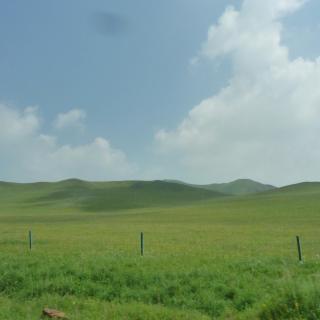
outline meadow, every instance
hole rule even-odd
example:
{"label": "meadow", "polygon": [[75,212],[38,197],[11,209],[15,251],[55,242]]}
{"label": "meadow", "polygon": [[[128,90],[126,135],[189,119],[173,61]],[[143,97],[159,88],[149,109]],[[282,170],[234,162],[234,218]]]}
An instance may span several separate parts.
{"label": "meadow", "polygon": [[[70,319],[263,319],[320,319],[320,286],[318,282],[320,275],[320,183],[302,184],[252,195],[229,196],[175,184],[157,183],[86,184],[78,181],[69,181],[62,184],[36,184],[30,185],[0,184],[0,320],[39,319],[43,308],[48,307],[63,310]],[[298,263],[295,235],[301,236],[304,262]],[[144,257],[140,256],[140,231],[144,231],[145,245]],[[31,252],[28,247],[28,230],[33,232],[33,246]]]}

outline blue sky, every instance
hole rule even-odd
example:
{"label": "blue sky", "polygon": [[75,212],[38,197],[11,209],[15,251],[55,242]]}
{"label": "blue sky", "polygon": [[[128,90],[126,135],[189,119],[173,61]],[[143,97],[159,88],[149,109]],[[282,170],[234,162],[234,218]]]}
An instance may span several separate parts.
{"label": "blue sky", "polygon": [[[13,1],[5,2],[1,11],[1,37],[4,49],[1,54],[1,99],[22,108],[28,105],[39,105],[44,118],[49,121],[59,112],[64,112],[72,108],[86,109],[88,113],[88,125],[91,136],[101,135],[109,137],[116,145],[139,155],[147,144],[152,142],[154,132],[162,126],[174,126],[190,108],[205,96],[211,94],[212,88],[221,87],[226,79],[225,74],[213,74],[203,70],[190,72],[188,64],[191,57],[199,50],[199,44],[205,39],[208,26],[220,15],[224,8],[224,1],[202,1],[201,6],[192,1],[94,1]],[[112,13],[127,20],[127,25],[124,31],[113,36],[100,34],[92,21],[98,12]]]}
{"label": "blue sky", "polygon": [[[25,181],[54,180],[76,176],[87,179],[134,179],[177,178],[193,182],[206,183],[246,177],[258,179],[271,183],[282,184],[307,179],[320,179],[315,166],[312,171],[301,170],[299,166],[305,166],[305,159],[317,160],[317,153],[301,159],[289,150],[301,148],[305,143],[290,147],[282,157],[283,163],[270,155],[270,162],[254,167],[251,162],[260,163],[261,159],[251,156],[261,152],[257,149],[230,153],[229,147],[237,151],[237,129],[249,125],[240,120],[236,127],[227,116],[217,114],[207,127],[217,127],[217,123],[225,123],[225,130],[211,132],[195,123],[189,113],[210,97],[217,97],[238,75],[241,66],[235,53],[238,47],[219,52],[211,49],[206,53],[204,47],[214,44],[222,48],[231,36],[223,25],[220,29],[225,38],[207,36],[210,26],[219,25],[219,19],[229,5],[244,18],[237,25],[245,30],[247,15],[257,15],[267,9],[254,7],[261,1],[174,0],[154,1],[139,0],[79,1],[10,0],[1,2],[0,19],[0,101],[3,111],[2,120],[20,128],[21,124],[32,123],[26,132],[21,129],[25,138],[30,135],[28,141],[12,140],[7,131],[2,132],[0,180]],[[317,15],[320,5],[319,1],[279,0],[292,7],[265,21],[272,27],[280,24],[281,46],[287,48],[289,63],[301,59],[315,63],[320,51],[320,45],[316,38],[320,29]],[[270,132],[266,131],[255,143],[276,153],[282,147],[277,145],[279,138],[271,141],[273,121],[270,117]],[[300,173],[291,177],[281,169],[287,157],[296,159],[291,167]],[[185,133],[181,134],[181,124],[189,121],[188,128],[200,136],[184,142]],[[96,154],[91,149],[97,138],[104,139],[108,145],[101,156],[100,143]],[[44,136],[52,144],[49,148],[37,145]],[[13,161],[18,157],[25,157],[31,164]],[[237,109],[232,117],[248,112]],[[273,5],[275,10],[283,10],[272,0]],[[246,140],[242,150],[246,150],[250,138]],[[309,131],[296,124],[296,130]],[[247,54],[256,55],[248,46]],[[294,138],[287,127],[285,134]],[[311,89],[307,88],[300,94],[307,94]],[[57,125],[59,116],[64,125]],[[91,159],[86,152],[97,155]],[[317,149],[313,141],[309,148]],[[263,29],[262,37],[269,38]],[[314,123],[307,123],[306,128],[312,127]],[[221,109],[229,108],[221,102]],[[14,149],[23,149],[23,154],[19,153]],[[67,148],[69,156],[62,155]],[[125,169],[115,168],[117,163]],[[242,50],[248,43],[241,43]],[[311,135],[317,135],[316,127]],[[314,74],[314,83],[319,79]],[[108,159],[109,151],[113,160]],[[256,134],[252,127],[252,136]],[[269,75],[271,82],[274,75]]]}

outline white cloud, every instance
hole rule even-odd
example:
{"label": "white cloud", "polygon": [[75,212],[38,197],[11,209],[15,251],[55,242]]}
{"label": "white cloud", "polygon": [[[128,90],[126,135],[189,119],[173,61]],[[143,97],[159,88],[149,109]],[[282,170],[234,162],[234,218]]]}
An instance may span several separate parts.
{"label": "white cloud", "polygon": [[135,171],[134,166],[129,163],[124,152],[113,148],[107,140],[103,138],[96,138],[92,143],[76,146],[64,145],[60,145],[57,141],[56,137],[46,135],[41,132],[40,120],[36,108],[28,108],[23,111],[19,111],[5,105],[0,105],[0,180],[23,181],[56,180],[64,179],[74,177],[91,180],[105,180],[130,178]]}
{"label": "white cloud", "polygon": [[73,109],[65,113],[62,113],[58,114],[56,119],[54,123],[54,125],[56,129],[77,128],[83,129],[84,127],[84,121],[86,118],[86,112],[80,109]]}
{"label": "white cloud", "polygon": [[22,113],[18,113],[17,111],[13,109],[0,104],[0,143],[9,142],[20,139],[26,136],[31,135],[38,130],[40,122],[38,117],[36,115],[36,108],[26,108]]}
{"label": "white cloud", "polygon": [[190,111],[188,115],[174,131],[160,130],[155,137],[157,150],[177,163],[176,168],[191,180],[221,181],[244,177],[249,177],[268,182],[282,184],[303,180],[311,180],[320,179],[320,145],[318,137],[320,136],[320,58],[313,61],[301,58],[293,60],[289,59],[289,50],[281,41],[282,24],[281,18],[299,9],[306,1],[294,0],[245,0],[239,12],[232,7],[228,7],[215,26],[210,27],[207,40],[203,45],[198,57],[200,61],[204,59],[216,59],[228,56],[232,62],[233,74],[228,85],[215,95],[204,100]]}

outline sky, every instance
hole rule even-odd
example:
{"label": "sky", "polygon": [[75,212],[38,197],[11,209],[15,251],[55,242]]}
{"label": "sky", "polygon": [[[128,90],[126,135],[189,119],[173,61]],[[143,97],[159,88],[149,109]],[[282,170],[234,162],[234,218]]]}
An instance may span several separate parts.
{"label": "sky", "polygon": [[196,0],[90,0],[46,0],[11,0],[0,2],[0,180],[20,182],[55,181],[70,178],[77,178],[89,180],[176,179],[194,183],[226,182],[240,178],[248,178],[280,186],[291,183],[320,180],[320,61],[319,24],[318,15],[320,4],[318,0]]}

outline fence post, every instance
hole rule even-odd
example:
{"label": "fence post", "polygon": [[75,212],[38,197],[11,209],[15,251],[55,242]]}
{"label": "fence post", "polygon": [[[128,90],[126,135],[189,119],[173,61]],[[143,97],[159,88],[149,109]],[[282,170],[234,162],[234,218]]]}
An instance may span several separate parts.
{"label": "fence post", "polygon": [[32,232],[33,231],[29,230],[29,249],[32,250]]}
{"label": "fence post", "polygon": [[296,236],[298,251],[299,262],[303,262],[302,253],[301,243],[300,238],[299,236]]}
{"label": "fence post", "polygon": [[145,255],[144,254],[144,234],[145,233],[141,232],[140,237],[140,244],[141,256]]}

